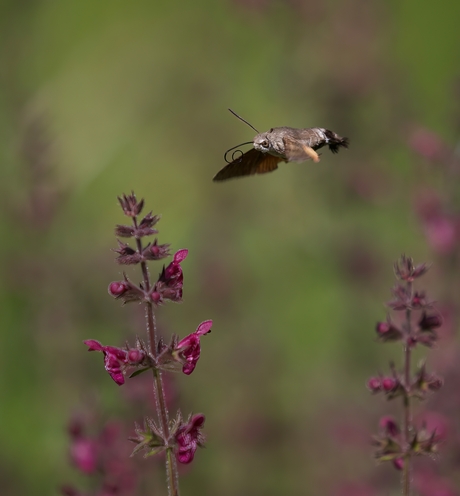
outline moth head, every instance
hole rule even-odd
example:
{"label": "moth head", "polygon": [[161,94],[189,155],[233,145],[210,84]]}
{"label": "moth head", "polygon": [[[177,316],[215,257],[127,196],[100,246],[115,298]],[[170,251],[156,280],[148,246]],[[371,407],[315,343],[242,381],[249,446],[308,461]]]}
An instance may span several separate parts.
{"label": "moth head", "polygon": [[270,142],[268,138],[268,134],[266,131],[265,133],[261,133],[257,135],[254,139],[253,143],[255,148],[260,151],[266,153],[270,151],[271,145],[270,147]]}

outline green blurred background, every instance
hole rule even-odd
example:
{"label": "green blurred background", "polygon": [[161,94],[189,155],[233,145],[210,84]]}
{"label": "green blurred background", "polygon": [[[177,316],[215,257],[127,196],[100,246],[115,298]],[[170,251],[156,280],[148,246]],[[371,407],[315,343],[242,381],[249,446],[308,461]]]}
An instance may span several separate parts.
{"label": "green blurred background", "polygon": [[[0,44],[1,276],[0,473],[2,495],[56,494],[59,484],[78,479],[68,461],[67,423],[73,412],[97,406],[104,418],[130,417],[126,396],[104,372],[100,355],[87,354],[81,340],[91,338],[119,346],[143,328],[141,307],[123,307],[107,295],[106,284],[121,277],[121,268],[115,264],[113,226],[124,221],[115,197],[134,190],[152,212],[161,214],[159,241],[191,250],[184,267],[184,303],[159,308],[158,321],[163,334],[190,334],[201,320],[214,319],[213,333],[202,340],[202,357],[192,377],[174,377],[182,412],[205,412],[208,442],[181,480],[183,495],[304,495],[335,494],[342,483],[360,483],[376,476],[393,478],[397,495],[397,473],[374,466],[368,440],[387,405],[365,392],[366,378],[385,368],[389,356],[397,357],[397,348],[377,346],[372,330],[376,320],[386,318],[383,304],[393,283],[392,262],[404,251],[419,261],[436,259],[425,240],[414,207],[414,195],[423,187],[451,187],[439,171],[408,148],[413,128],[429,128],[454,145],[460,131],[459,2],[395,1],[197,0],[193,2],[100,0],[96,1],[6,0],[0,3]],[[276,126],[327,127],[350,139],[350,149],[335,156],[325,150],[320,164],[284,164],[273,174],[216,184],[210,180],[223,164],[223,151],[254,136],[253,131],[228,113],[229,106],[262,131]],[[436,287],[434,296],[441,297],[443,290],[435,271],[428,278]]]}

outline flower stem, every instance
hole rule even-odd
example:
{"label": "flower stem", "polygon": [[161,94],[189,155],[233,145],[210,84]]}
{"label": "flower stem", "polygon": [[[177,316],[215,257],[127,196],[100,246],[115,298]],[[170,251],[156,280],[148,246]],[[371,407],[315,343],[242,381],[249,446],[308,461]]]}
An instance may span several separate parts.
{"label": "flower stem", "polygon": [[[411,377],[411,348],[412,321],[411,323],[412,312],[409,307],[406,311],[406,337],[404,347],[404,377],[405,393],[403,399],[403,435],[404,445],[407,450],[409,448],[411,429],[412,431],[412,416],[410,399]],[[402,478],[402,486],[403,496],[410,496],[411,488],[411,459],[410,455],[405,457]],[[412,300],[412,282],[407,282],[407,290],[410,300]]]}
{"label": "flower stem", "polygon": [[166,453],[166,462],[167,478],[168,496],[180,496],[179,486],[178,481],[178,473],[176,460],[173,453],[171,448],[169,448]]}
{"label": "flower stem", "polygon": [[[409,443],[412,419],[411,416],[411,408],[409,396],[406,391],[404,398],[404,424],[404,445],[408,448]],[[410,487],[411,465],[411,457],[407,456],[404,461],[403,478],[403,496],[410,496]],[[410,374],[411,352],[410,345],[406,344],[405,349],[405,379],[406,389],[408,384],[410,384]]]}
{"label": "flower stem", "polygon": [[[158,369],[153,368],[153,388],[156,408],[162,432],[165,440],[168,440],[170,435],[169,428],[169,420],[168,411],[161,373]],[[172,456],[172,450],[168,447],[166,459],[166,471],[168,492],[168,496],[180,496],[179,486],[178,471],[174,456]],[[145,302],[146,308],[146,322],[150,352],[154,359],[157,357],[157,343],[158,339],[156,325],[156,321],[152,301]],[[148,293],[150,289],[150,279],[147,265],[145,261],[141,261],[141,266],[145,291]],[[136,237],[136,243],[139,254],[142,254],[142,243],[140,239]],[[137,220],[134,216],[133,223],[137,229]]]}

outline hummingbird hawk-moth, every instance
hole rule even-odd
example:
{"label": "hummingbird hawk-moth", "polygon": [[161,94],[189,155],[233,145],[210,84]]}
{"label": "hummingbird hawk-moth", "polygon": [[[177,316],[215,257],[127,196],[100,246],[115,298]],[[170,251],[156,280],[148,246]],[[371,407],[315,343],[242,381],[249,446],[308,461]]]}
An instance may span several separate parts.
{"label": "hummingbird hawk-moth", "polygon": [[[246,142],[229,149],[224,156],[227,163],[214,177],[212,181],[223,181],[237,177],[267,173],[276,170],[279,162],[302,162],[311,159],[315,162],[319,162],[319,154],[315,151],[327,145],[333,153],[338,153],[340,147],[348,148],[349,140],[325,128],[310,128],[302,129],[287,127],[271,128],[268,132],[261,133],[229,108],[234,115],[247,124],[258,133],[252,142]],[[231,162],[226,158],[229,152],[247,144],[253,144],[253,148],[245,153],[237,150],[240,154],[236,157],[234,151]]]}

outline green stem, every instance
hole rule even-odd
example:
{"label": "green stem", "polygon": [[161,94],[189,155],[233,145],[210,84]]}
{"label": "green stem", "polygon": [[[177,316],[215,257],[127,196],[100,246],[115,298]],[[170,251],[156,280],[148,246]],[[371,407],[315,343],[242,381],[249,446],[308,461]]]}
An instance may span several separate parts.
{"label": "green stem", "polygon": [[167,477],[168,495],[173,496],[180,496],[179,486],[178,479],[178,473],[176,460],[171,448],[168,448],[166,455],[166,465]]}

